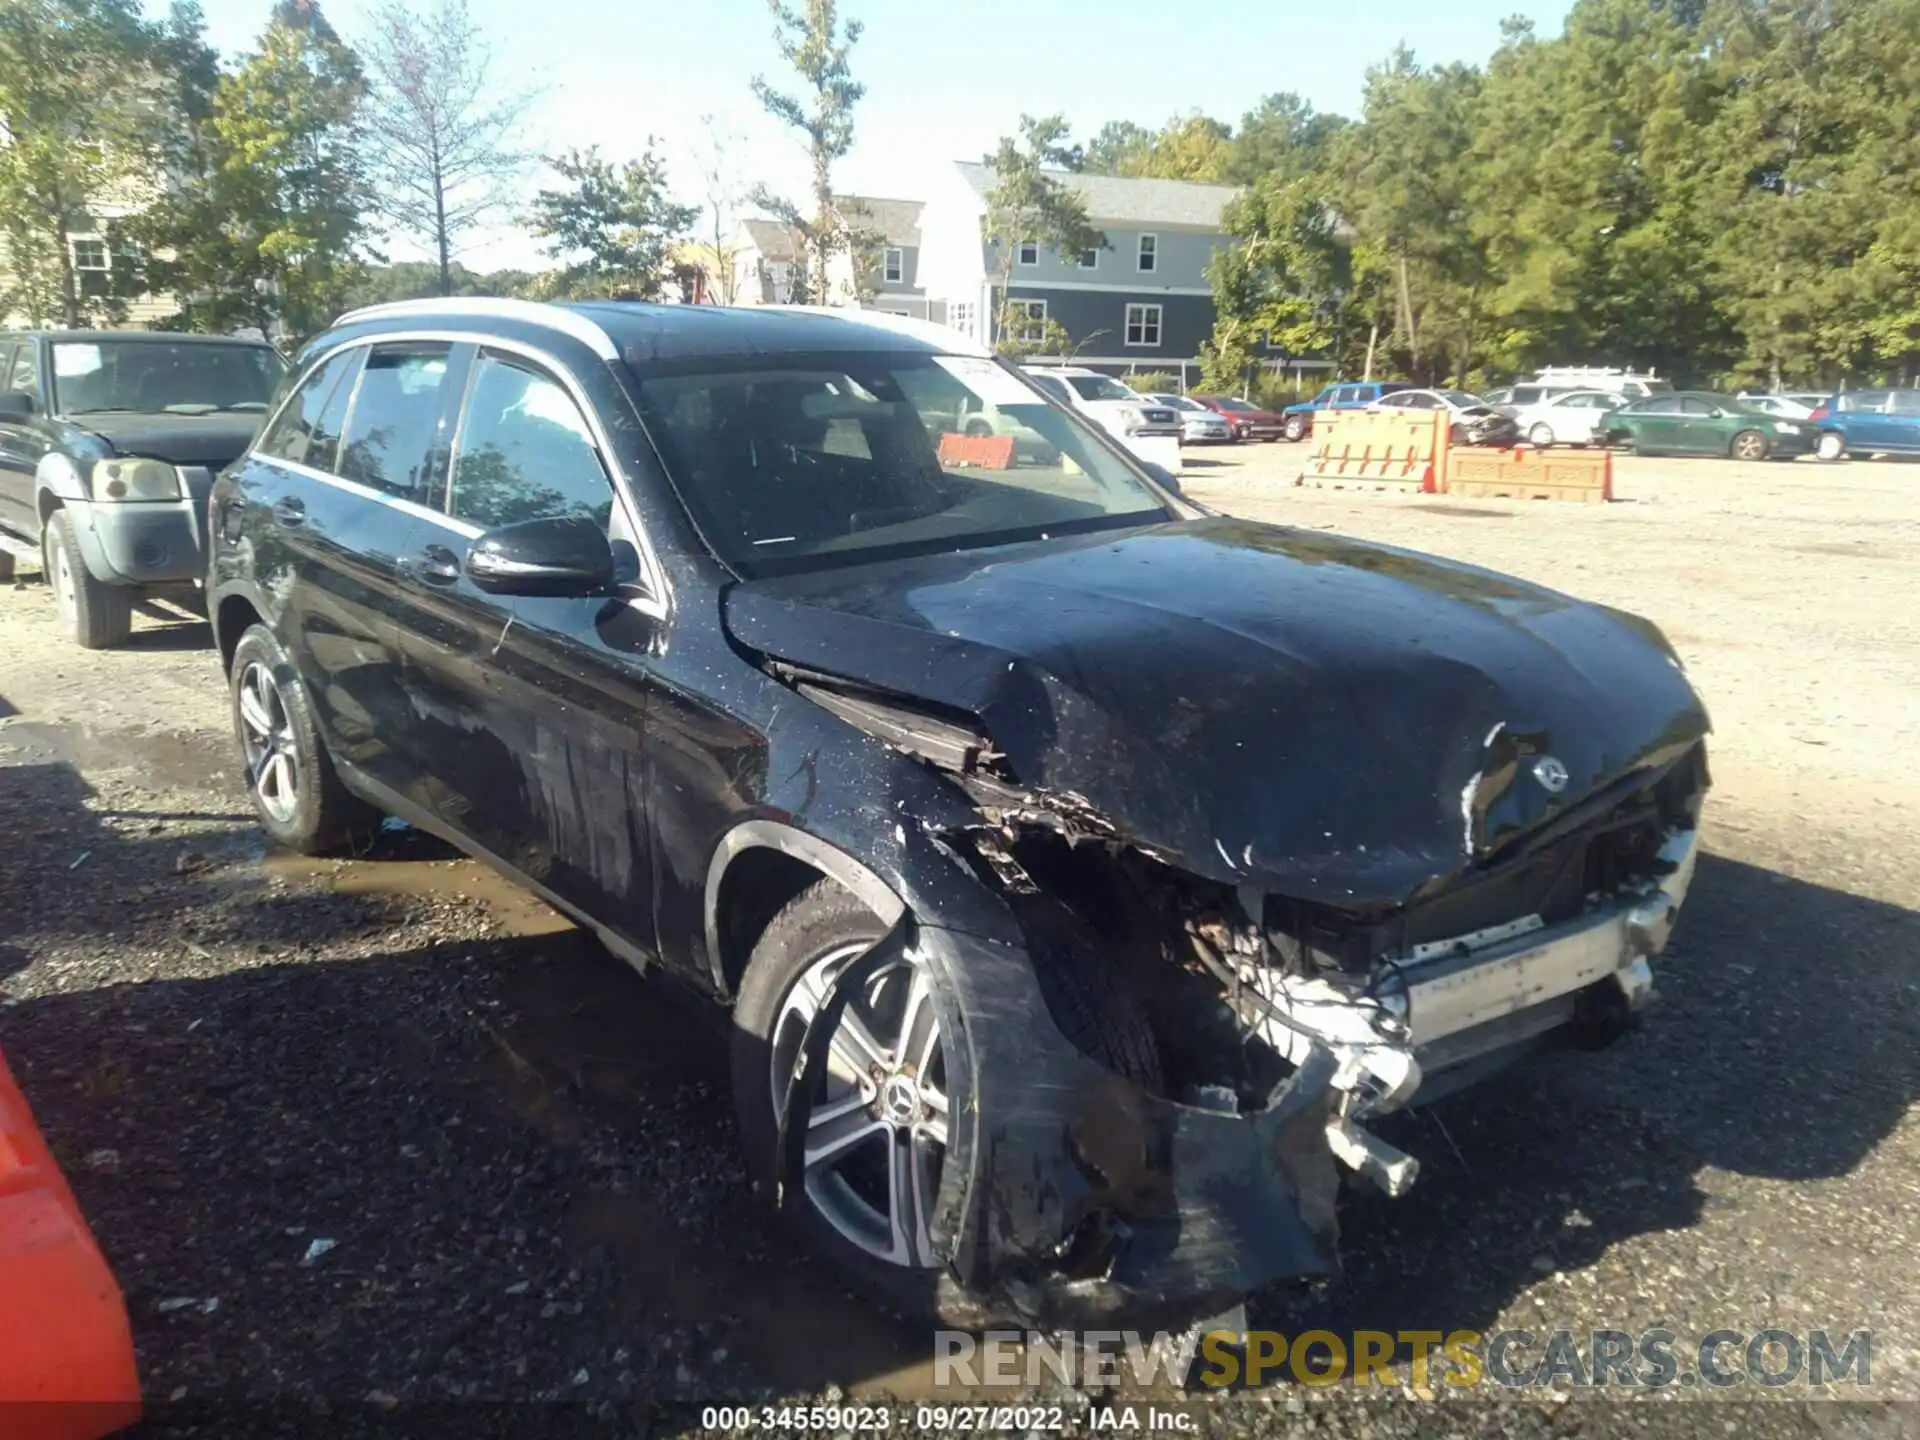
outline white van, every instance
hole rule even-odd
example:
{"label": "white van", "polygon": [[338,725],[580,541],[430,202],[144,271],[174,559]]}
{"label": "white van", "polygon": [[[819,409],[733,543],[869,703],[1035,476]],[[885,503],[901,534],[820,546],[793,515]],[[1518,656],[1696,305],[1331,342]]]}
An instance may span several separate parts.
{"label": "white van", "polygon": [[1651,373],[1637,373],[1630,370],[1608,367],[1565,366],[1542,368],[1534,377],[1533,383],[1563,391],[1578,389],[1587,390],[1601,390],[1628,399],[1639,399],[1658,394],[1670,393],[1673,389],[1671,382],[1657,377]]}

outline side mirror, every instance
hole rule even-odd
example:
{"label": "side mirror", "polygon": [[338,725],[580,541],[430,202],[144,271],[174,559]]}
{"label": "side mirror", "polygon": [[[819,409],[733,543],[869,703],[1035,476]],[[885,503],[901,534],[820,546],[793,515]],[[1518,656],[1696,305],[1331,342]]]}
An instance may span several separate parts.
{"label": "side mirror", "polygon": [[1717,407],[1711,410],[1709,418],[1718,419],[1726,418],[1726,412],[1722,409]]}
{"label": "side mirror", "polygon": [[467,574],[477,588],[492,594],[557,597],[579,597],[609,594],[616,584],[616,567],[612,546],[603,525],[591,518],[578,516],[521,522],[497,528],[481,535],[470,548],[466,562]]}
{"label": "side mirror", "polygon": [[35,414],[37,407],[33,396],[27,392],[17,391],[0,391],[0,419],[27,419]]}

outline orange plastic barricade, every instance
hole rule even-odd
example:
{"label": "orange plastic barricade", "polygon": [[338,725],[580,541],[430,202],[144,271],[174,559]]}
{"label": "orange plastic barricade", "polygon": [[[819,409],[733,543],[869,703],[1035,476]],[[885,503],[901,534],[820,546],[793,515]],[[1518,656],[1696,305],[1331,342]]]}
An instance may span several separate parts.
{"label": "orange plastic barricade", "polygon": [[0,1434],[11,1440],[95,1440],[135,1422],[140,1416],[139,1389],[129,1328],[121,1293],[5,1062],[0,1055]]}
{"label": "orange plastic barricade", "polygon": [[1447,494],[1468,498],[1552,499],[1596,503],[1612,500],[1612,456],[1609,450],[1550,449],[1542,450],[1522,446],[1507,450],[1459,447],[1448,450],[1442,486]]}
{"label": "orange plastic barricade", "polygon": [[1398,411],[1323,411],[1315,413],[1308,451],[1296,484],[1326,488],[1363,488],[1437,492],[1447,441],[1444,412]]}
{"label": "orange plastic barricade", "polygon": [[942,466],[963,466],[999,470],[1013,468],[1014,441],[1012,436],[972,436],[948,432],[939,436],[938,461]]}

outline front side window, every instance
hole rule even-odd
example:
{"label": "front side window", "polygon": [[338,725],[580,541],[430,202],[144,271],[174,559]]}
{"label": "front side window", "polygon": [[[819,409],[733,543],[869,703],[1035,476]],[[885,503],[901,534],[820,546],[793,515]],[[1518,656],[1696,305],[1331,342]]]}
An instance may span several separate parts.
{"label": "front side window", "polygon": [[52,346],[55,409],[66,415],[120,411],[143,413],[203,414],[218,411],[265,412],[284,376],[286,364],[271,348],[257,345],[149,340],[97,340],[82,342],[59,342]]}
{"label": "front side window", "polygon": [[[673,483],[704,537],[722,560],[746,576],[855,564],[897,555],[939,553],[1161,521],[1169,515],[1161,498],[1082,421],[1044,401],[1037,385],[984,357],[867,352],[725,362],[708,359],[640,380],[640,412]],[[1034,443],[1016,446],[1004,469],[971,469],[957,456],[943,464],[940,444],[961,415],[995,413],[997,433],[1029,437]]]}
{"label": "front side window", "polygon": [[431,503],[431,476],[449,348],[443,344],[374,346],[368,353],[349,407],[337,471],[344,478],[416,503]]}
{"label": "front side window", "polygon": [[1061,379],[1055,376],[1041,375],[1029,375],[1028,380],[1050,398],[1063,405],[1071,406],[1073,402],[1072,393]]}
{"label": "front side window", "polygon": [[1682,413],[1693,416],[1707,416],[1713,414],[1717,407],[1713,401],[1687,397],[1681,401],[1681,409]]}
{"label": "front side window", "polygon": [[1629,412],[1637,415],[1654,414],[1669,414],[1678,413],[1680,408],[1678,400],[1670,396],[1635,402],[1629,408]]}
{"label": "front side window", "polygon": [[1157,271],[1157,234],[1143,234],[1138,237],[1137,264],[1138,271],[1144,273]]}
{"label": "front side window", "polygon": [[1159,346],[1161,339],[1162,306],[1158,304],[1142,304],[1127,304],[1125,315],[1125,343],[1132,346]]}
{"label": "front side window", "polygon": [[552,379],[511,361],[483,355],[475,363],[456,439],[448,512],[455,518],[489,529],[532,520],[581,516],[593,518],[604,527],[610,520],[613,495],[611,484],[584,416],[567,391]]}
{"label": "front side window", "polygon": [[901,283],[904,278],[904,251],[899,248],[889,247],[884,251],[883,278],[888,283]]}
{"label": "front side window", "polygon": [[352,377],[365,351],[351,348],[334,354],[302,383],[292,400],[279,413],[255,447],[257,453],[330,472],[334,467],[342,420],[353,389]]}
{"label": "front side window", "polygon": [[38,397],[39,370],[35,346],[30,340],[20,344],[7,371],[4,389],[11,392],[21,392]]}

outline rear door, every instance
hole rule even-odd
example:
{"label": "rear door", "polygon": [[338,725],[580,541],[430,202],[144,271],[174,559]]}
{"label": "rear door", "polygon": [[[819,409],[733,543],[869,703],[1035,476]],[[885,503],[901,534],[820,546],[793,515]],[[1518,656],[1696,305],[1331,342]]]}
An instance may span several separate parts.
{"label": "rear door", "polygon": [[654,622],[616,599],[495,596],[473,585],[464,568],[471,545],[488,530],[539,519],[585,516],[608,528],[617,552],[638,560],[635,537],[582,404],[554,371],[517,353],[481,347],[466,374],[442,514],[418,528],[400,564],[408,610],[405,676],[415,715],[416,764],[442,822],[639,949],[653,951],[652,876],[642,745],[647,720],[643,663],[655,638]]}
{"label": "rear door", "polygon": [[423,799],[410,760],[414,719],[401,679],[398,637],[403,608],[397,557],[411,551],[413,537],[434,498],[444,456],[446,382],[452,347],[445,343],[399,341],[357,348],[341,356],[335,391],[319,401],[319,422],[299,458],[281,461],[279,483],[267,502],[268,526],[284,557],[281,569],[289,579],[279,627],[336,759],[417,804]]}
{"label": "rear door", "polygon": [[1622,419],[1627,422],[1637,448],[1652,450],[1673,450],[1681,446],[1679,400],[1674,397],[1658,397],[1654,399],[1632,402],[1622,414]]}
{"label": "rear door", "polygon": [[1712,401],[1694,396],[1684,396],[1679,399],[1679,417],[1677,423],[1671,422],[1674,438],[1667,447],[1686,453],[1698,454],[1718,453],[1725,448],[1733,432],[1725,418],[1715,418],[1717,407]]}

